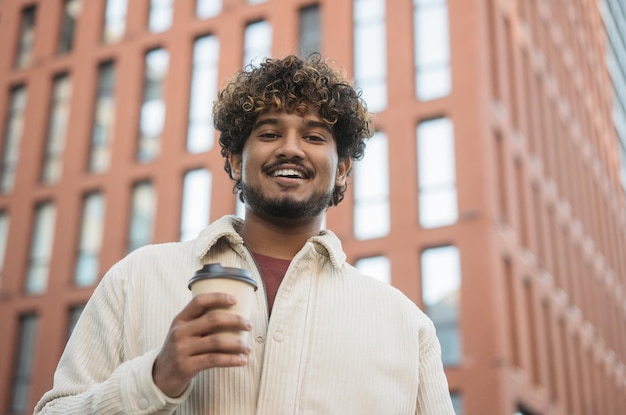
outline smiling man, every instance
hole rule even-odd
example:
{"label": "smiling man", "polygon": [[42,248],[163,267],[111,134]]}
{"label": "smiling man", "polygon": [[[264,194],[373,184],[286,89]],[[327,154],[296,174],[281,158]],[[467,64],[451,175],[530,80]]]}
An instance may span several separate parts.
{"label": "smiling man", "polygon": [[[342,201],[353,162],[361,158],[372,127],[368,112],[358,93],[343,77],[316,54],[305,60],[292,56],[264,61],[260,66],[238,73],[220,93],[213,112],[226,170],[246,208],[245,221],[231,215],[217,220],[192,241],[148,246],[136,250],[109,270],[95,291],[76,326],[55,373],[54,386],[37,404],[36,414],[231,414],[235,415],[328,414],[453,414],[434,326],[427,316],[398,290],[360,273],[348,263],[338,238],[331,231],[322,229],[324,211]],[[206,263],[249,269],[259,286],[250,320],[219,310],[234,305],[238,299],[222,293],[191,296],[186,284],[192,274]],[[234,330],[250,331],[247,341],[227,334]]]}

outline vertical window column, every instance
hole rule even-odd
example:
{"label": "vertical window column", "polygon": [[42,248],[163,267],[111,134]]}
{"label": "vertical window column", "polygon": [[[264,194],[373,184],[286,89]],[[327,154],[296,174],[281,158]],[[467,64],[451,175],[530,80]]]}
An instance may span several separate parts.
{"label": "vertical window column", "polygon": [[389,173],[388,143],[387,136],[381,132],[377,132],[368,142],[364,158],[355,164],[354,187],[354,234],[359,239],[369,239],[386,236],[390,229]]}
{"label": "vertical window column", "polygon": [[57,47],[57,51],[59,54],[63,54],[71,52],[73,45],[74,35],[76,23],[81,11],[82,5],[82,0],[64,0],[63,4],[61,26]]}
{"label": "vertical window column", "polygon": [[173,0],[150,0],[150,8],[148,25],[150,31],[154,33],[163,32],[169,29],[171,26],[173,18]]}
{"label": "vertical window column", "polygon": [[128,246],[128,253],[151,242],[152,238],[156,209],[156,192],[153,184],[149,181],[143,181],[134,185],[132,193],[131,221],[129,229]]}
{"label": "vertical window column", "polygon": [[5,257],[8,237],[9,225],[9,214],[5,211],[0,211],[0,290],[2,286],[3,273],[5,261]]}
{"label": "vertical window column", "polygon": [[354,0],[353,4],[354,10],[354,74],[356,86],[363,90],[363,97],[368,105],[368,109],[372,112],[381,112],[387,107],[387,64],[386,47],[385,0]]}
{"label": "vertical window column", "polygon": [[104,22],[102,36],[102,41],[107,44],[116,43],[123,37],[125,31],[127,10],[127,0],[106,0],[106,5],[104,17]]}
{"label": "vertical window column", "polygon": [[447,118],[438,118],[421,122],[417,128],[419,204],[419,223],[424,228],[431,228],[453,224],[458,218],[454,135],[452,122]]}
{"label": "vertical window column", "polygon": [[102,240],[104,225],[105,202],[103,195],[99,192],[94,192],[85,196],[83,203],[83,207],[77,256],[76,261],[74,280],[75,284],[79,286],[91,286],[98,280],[99,260],[99,256],[102,245]]}
{"label": "vertical window column", "polygon": [[250,64],[257,65],[264,57],[271,57],[272,41],[272,27],[267,21],[258,21],[249,24],[246,26],[244,36],[244,50],[243,65],[244,67]]}
{"label": "vertical window column", "polygon": [[27,409],[30,396],[30,392],[33,373],[33,362],[35,351],[37,337],[38,321],[38,316],[33,314],[21,316],[19,322],[19,339],[17,347],[17,356],[15,360],[15,366],[12,387],[13,386],[10,409],[10,413],[24,413]]}
{"label": "vertical window column", "polygon": [[17,50],[15,58],[15,67],[20,68],[24,68],[30,65],[32,61],[32,55],[35,37],[36,6],[31,6],[24,9],[21,14],[21,24]]}
{"label": "vertical window column", "polygon": [[215,36],[208,35],[198,38],[194,43],[193,69],[190,92],[190,104],[187,137],[187,150],[192,153],[198,153],[208,151],[214,146],[214,132],[212,112],[213,102],[217,97],[218,83],[219,51],[220,46],[219,39]]}
{"label": "vertical window column", "polygon": [[320,43],[320,39],[321,35],[320,30],[320,11],[318,3],[313,5],[301,8],[299,12],[299,28],[300,26],[299,36],[300,54],[305,57],[314,52],[319,52],[321,48]]}
{"label": "vertical window column", "polygon": [[222,10],[222,0],[197,0],[196,5],[196,16],[200,19],[205,19],[213,17],[218,15]]}
{"label": "vertical window column", "polygon": [[209,224],[211,195],[212,177],[210,171],[203,169],[190,170],[185,174],[183,186],[182,211],[181,218],[180,240],[183,241],[189,240],[197,236],[201,230]]}
{"label": "vertical window column", "polygon": [[31,241],[31,246],[26,279],[26,292],[30,294],[40,294],[46,291],[49,274],[49,265],[52,253],[56,215],[56,207],[53,202],[48,201],[38,205],[35,210],[34,226]]}
{"label": "vertical window column", "polygon": [[19,152],[24,124],[24,116],[27,100],[26,86],[19,86],[12,89],[10,99],[9,110],[7,116],[6,128],[4,135],[2,154],[0,162],[0,191],[6,193],[13,190],[15,179],[15,175],[19,158]]}
{"label": "vertical window column", "polygon": [[95,173],[100,173],[108,170],[110,164],[111,154],[111,148],[115,118],[115,97],[114,93],[115,75],[115,67],[113,62],[107,62],[100,65],[98,70],[99,74],[96,99],[93,117],[93,123],[89,158],[88,171]]}
{"label": "vertical window column", "polygon": [[159,155],[160,149],[160,144],[166,113],[166,105],[163,95],[164,84],[169,65],[169,54],[167,50],[163,49],[155,49],[148,52],[145,57],[144,86],[143,101],[140,116],[140,133],[137,151],[137,160],[141,162],[149,162],[155,159]]}
{"label": "vertical window column", "polygon": [[53,89],[48,124],[45,153],[43,163],[41,175],[41,181],[44,183],[52,183],[56,182],[61,178],[63,158],[70,107],[71,87],[71,82],[68,74],[63,74],[54,79]]}
{"label": "vertical window column", "polygon": [[360,272],[373,277],[388,284],[391,284],[391,264],[389,258],[385,256],[380,255],[378,256],[367,257],[359,259],[355,262],[355,266]]}
{"label": "vertical window column", "polygon": [[421,274],[423,303],[427,314],[435,324],[437,335],[441,344],[443,365],[458,365],[461,361],[462,354],[461,335],[459,327],[461,275],[460,254],[458,249],[454,246],[442,246],[423,250],[421,257]]}

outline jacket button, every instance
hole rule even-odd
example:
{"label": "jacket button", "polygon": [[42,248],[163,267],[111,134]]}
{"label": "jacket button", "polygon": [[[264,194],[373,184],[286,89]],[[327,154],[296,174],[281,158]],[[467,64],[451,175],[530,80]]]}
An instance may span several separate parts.
{"label": "jacket button", "polygon": [[276,332],[273,337],[275,341],[280,342],[282,342],[283,341],[285,336],[284,335],[282,332]]}
{"label": "jacket button", "polygon": [[263,336],[259,335],[257,335],[256,338],[256,342],[258,343],[262,343],[264,339]]}
{"label": "jacket button", "polygon": [[138,405],[140,409],[144,410],[148,408],[149,404],[147,399],[143,398],[139,400]]}

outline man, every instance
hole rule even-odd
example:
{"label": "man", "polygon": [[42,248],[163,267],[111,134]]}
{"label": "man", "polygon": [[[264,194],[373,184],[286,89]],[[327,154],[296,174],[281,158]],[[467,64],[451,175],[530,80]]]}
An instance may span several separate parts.
{"label": "man", "polygon": [[[137,250],[111,268],[93,294],[73,332],[55,374],[53,389],[44,395],[34,412],[44,414],[297,414],[453,414],[433,324],[416,306],[396,289],[361,274],[347,262],[338,237],[322,228],[324,210],[342,200],[353,161],[362,157],[366,140],[371,134],[371,121],[357,92],[316,54],[304,61],[292,55],[280,60],[268,59],[258,67],[240,73],[221,91],[213,112],[227,171],[246,206],[245,222],[231,215],[215,221],[193,241],[146,246]],[[203,294],[192,299],[186,281],[205,263],[250,269],[259,284],[251,322],[231,313],[214,311],[234,304],[237,299],[225,294]],[[233,330],[250,331],[247,342],[224,333]]]}

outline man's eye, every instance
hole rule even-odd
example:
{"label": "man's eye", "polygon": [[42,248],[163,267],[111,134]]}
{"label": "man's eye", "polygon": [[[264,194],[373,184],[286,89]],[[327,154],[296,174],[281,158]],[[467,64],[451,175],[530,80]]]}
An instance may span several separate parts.
{"label": "man's eye", "polygon": [[309,141],[318,142],[324,142],[325,140],[326,139],[322,136],[314,135],[308,135],[310,136],[305,136],[305,139]]}
{"label": "man's eye", "polygon": [[279,134],[268,132],[264,133],[259,134],[259,137],[267,139],[273,139],[279,136],[277,135]]}

